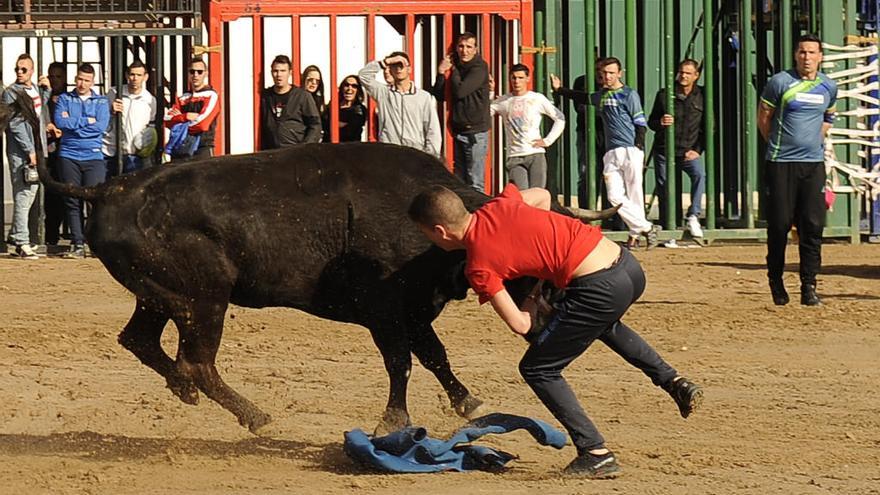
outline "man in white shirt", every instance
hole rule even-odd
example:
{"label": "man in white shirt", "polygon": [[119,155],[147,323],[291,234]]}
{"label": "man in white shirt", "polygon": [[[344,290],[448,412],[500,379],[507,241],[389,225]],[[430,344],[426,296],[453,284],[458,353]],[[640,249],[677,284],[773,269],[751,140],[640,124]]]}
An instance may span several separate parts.
{"label": "man in white shirt", "polygon": [[[521,190],[537,187],[547,188],[547,162],[544,158],[545,148],[553,144],[565,128],[565,116],[546,96],[529,90],[529,68],[522,64],[515,64],[510,70],[510,92],[491,102],[492,115],[498,114],[504,118],[504,129],[507,142],[507,161],[504,166],[507,171],[507,177]],[[553,121],[553,126],[545,137],[541,137],[541,115],[549,116]]]}
{"label": "man in white shirt", "polygon": [[156,99],[144,86],[150,75],[142,61],[136,60],[128,67],[127,74],[128,84],[122,88],[122,97],[117,96],[115,88],[108,91],[108,98],[112,103],[111,113],[120,117],[111,119],[111,123],[104,137],[102,150],[107,160],[108,176],[116,175],[118,171],[118,162],[116,146],[116,126],[117,120],[122,130],[120,145],[123,157],[122,174],[152,166],[152,154],[157,144],[157,133],[154,126],[157,104]]}

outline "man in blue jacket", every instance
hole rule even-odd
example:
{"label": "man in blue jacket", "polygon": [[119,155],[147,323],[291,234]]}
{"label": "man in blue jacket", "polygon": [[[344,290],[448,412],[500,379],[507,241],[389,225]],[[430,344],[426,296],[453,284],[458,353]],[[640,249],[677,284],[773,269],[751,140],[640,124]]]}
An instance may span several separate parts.
{"label": "man in blue jacket", "polygon": [[[96,93],[92,89],[95,73],[94,68],[89,64],[83,64],[78,67],[74,90],[60,95],[57,101],[54,118],[55,124],[62,132],[59,155],[61,159],[61,181],[81,186],[92,186],[104,182],[106,171],[102,151],[102,137],[109,124],[109,104],[107,98]],[[72,237],[71,251],[64,257],[79,258],[85,257],[82,212],[82,204],[80,200],[68,197],[65,201],[68,222]]]}

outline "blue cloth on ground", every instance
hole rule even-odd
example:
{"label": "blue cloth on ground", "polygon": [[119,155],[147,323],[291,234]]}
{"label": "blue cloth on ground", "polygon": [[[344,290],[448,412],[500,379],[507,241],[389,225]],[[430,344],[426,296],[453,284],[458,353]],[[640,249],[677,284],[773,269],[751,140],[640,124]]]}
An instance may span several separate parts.
{"label": "blue cloth on ground", "polygon": [[476,470],[497,471],[517,456],[493,448],[475,445],[464,445],[488,434],[506,433],[524,428],[542,445],[550,445],[560,450],[566,443],[566,435],[543,421],[526,417],[500,413],[494,413],[475,419],[457,431],[448,440],[430,439],[425,428],[417,427],[408,427],[381,437],[371,437],[358,428],[345,433],[344,450],[349,457],[365,465],[382,471],[396,473],[415,473]]}

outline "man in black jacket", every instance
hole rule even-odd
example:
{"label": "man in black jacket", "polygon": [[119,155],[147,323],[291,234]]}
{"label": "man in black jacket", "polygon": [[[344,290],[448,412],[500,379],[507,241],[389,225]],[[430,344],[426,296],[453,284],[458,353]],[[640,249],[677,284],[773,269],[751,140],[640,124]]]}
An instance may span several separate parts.
{"label": "man in black jacket", "polygon": [[[692,59],[685,59],[679,65],[675,92],[674,115],[670,115],[665,108],[666,90],[660,89],[655,98],[654,103],[648,122],[649,127],[655,131],[655,165],[656,187],[655,192],[659,200],[661,222],[666,220],[667,209],[666,186],[667,176],[676,177],[675,168],[680,167],[691,179],[691,204],[687,212],[686,221],[688,230],[693,237],[700,238],[703,234],[699,220],[705,187],[705,170],[700,158],[704,145],[704,101],[702,88],[695,84],[701,75],[698,62]],[[665,128],[675,123],[675,141],[673,174],[667,174],[667,156],[665,142]]]}
{"label": "man in black jacket", "polygon": [[316,143],[320,141],[322,132],[320,115],[311,95],[302,89],[294,86],[290,82],[292,62],[286,55],[278,55],[272,60],[271,71],[274,85],[261,91],[260,108],[261,138],[260,150],[275,149],[285,146],[306,143]]}
{"label": "man in black jacket", "polygon": [[478,191],[484,192],[485,163],[488,150],[489,131],[491,126],[489,99],[489,69],[487,63],[480,57],[475,34],[466,32],[458,36],[455,52],[445,57],[438,67],[438,75],[431,92],[438,100],[443,101],[445,97],[445,74],[451,70],[449,77],[451,88],[451,116],[450,123],[454,138],[454,171],[459,177]]}

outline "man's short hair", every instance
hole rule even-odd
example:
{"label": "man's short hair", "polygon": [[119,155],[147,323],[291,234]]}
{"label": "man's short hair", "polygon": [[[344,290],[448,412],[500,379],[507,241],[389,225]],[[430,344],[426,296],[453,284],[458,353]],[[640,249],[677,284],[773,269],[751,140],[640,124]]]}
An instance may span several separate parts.
{"label": "man's short hair", "polygon": [[89,74],[94,76],[95,74],[95,70],[93,66],[91,64],[87,63],[82,63],[84,64],[79,65],[77,71],[81,73]]}
{"label": "man's short hair", "polygon": [[523,64],[519,63],[512,65],[509,71],[509,74],[513,74],[515,72],[524,72],[529,77],[530,71],[529,67]]}
{"label": "man's short hair", "polygon": [[34,65],[33,59],[30,55],[26,53],[22,53],[17,57],[16,62],[24,60],[30,61],[32,66],[33,65]]}
{"label": "man's short hair", "polygon": [[468,213],[461,198],[454,192],[443,186],[435,185],[419,193],[412,201],[408,210],[408,215],[411,220],[420,225],[430,227],[437,225],[442,225],[446,227],[458,225],[463,222]]}
{"label": "man's short hair", "polygon": [[613,64],[617,65],[618,70],[622,70],[622,65],[619,59],[615,57],[604,57],[597,63],[597,68],[601,69]]}
{"label": "man's short hair", "polygon": [[701,72],[701,68],[700,64],[697,60],[690,58],[686,58],[679,63],[679,69],[686,65],[690,65],[693,66],[696,72],[699,73]]}
{"label": "man's short hair", "polygon": [[67,65],[66,64],[62,62],[55,61],[50,63],[48,67],[48,71],[52,71],[53,69],[60,70],[65,73],[66,73],[67,69]]}
{"label": "man's short hair", "polygon": [[394,51],[387,57],[385,58],[391,58],[396,56],[400,56],[406,59],[406,60],[409,64],[410,60],[409,56],[406,52],[400,51]]}
{"label": "man's short hair", "polygon": [[472,39],[474,40],[476,45],[477,40],[477,36],[473,33],[468,31],[461,33],[458,37],[456,41],[456,45],[462,41]]}
{"label": "man's short hair", "polygon": [[815,34],[811,33],[807,33],[799,37],[795,46],[796,51],[801,43],[808,42],[814,42],[818,44],[820,53],[823,52],[822,42],[820,38]]}
{"label": "man's short hair", "polygon": [[138,68],[143,68],[145,72],[145,73],[149,71],[148,70],[145,64],[140,60],[139,59],[135,59],[128,67],[129,72],[131,69]]}
{"label": "man's short hair", "polygon": [[283,65],[287,65],[290,70],[292,67],[292,61],[287,55],[281,54],[276,56],[275,56],[270,65],[271,66],[282,64]]}
{"label": "man's short hair", "polygon": [[203,64],[205,67],[207,72],[207,64],[203,58],[199,57],[195,57],[191,59],[189,63],[189,67],[192,67],[194,64],[199,63]]}

